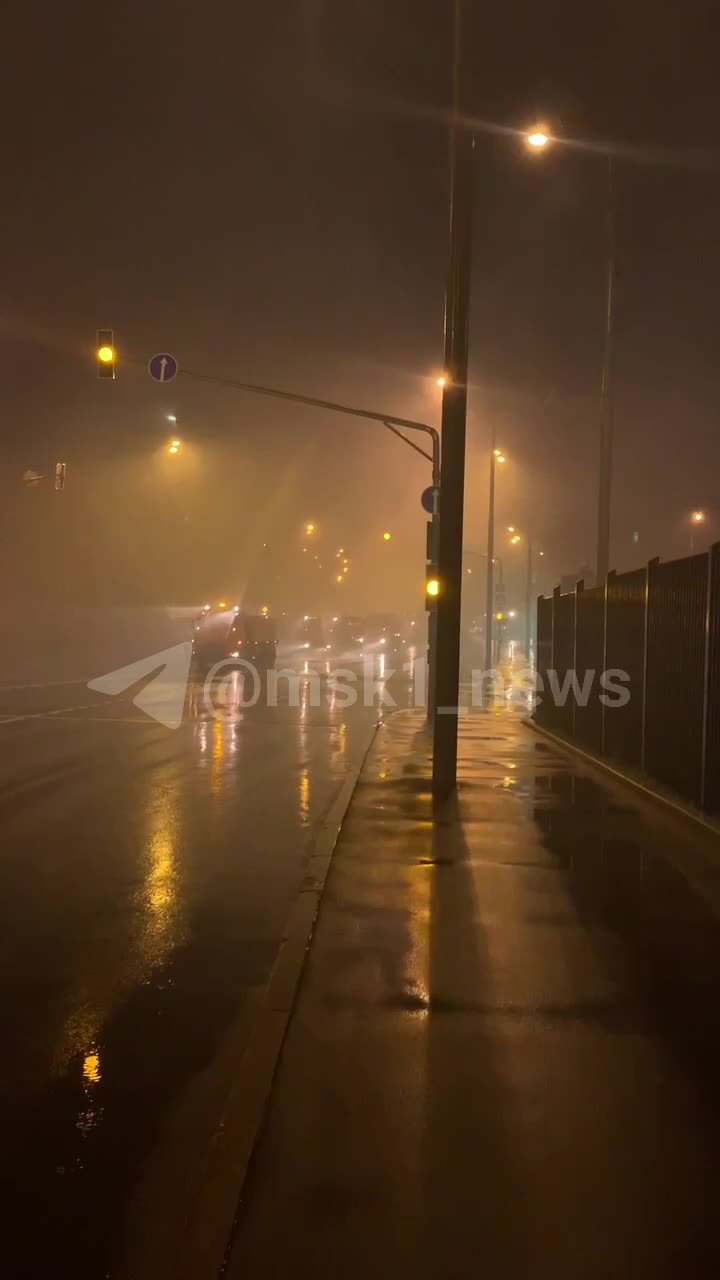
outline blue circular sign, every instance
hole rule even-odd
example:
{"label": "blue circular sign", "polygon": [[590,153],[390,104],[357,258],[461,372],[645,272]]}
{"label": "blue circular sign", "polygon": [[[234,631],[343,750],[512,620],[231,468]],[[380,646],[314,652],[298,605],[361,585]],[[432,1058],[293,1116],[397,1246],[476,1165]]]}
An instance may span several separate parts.
{"label": "blue circular sign", "polygon": [[436,501],[439,491],[435,486],[430,486],[423,491],[421,498],[421,503],[422,507],[428,514],[433,515],[436,510]]}
{"label": "blue circular sign", "polygon": [[148,370],[151,377],[155,380],[161,383],[166,383],[171,381],[176,377],[179,367],[176,357],[168,353],[158,353],[149,361]]}

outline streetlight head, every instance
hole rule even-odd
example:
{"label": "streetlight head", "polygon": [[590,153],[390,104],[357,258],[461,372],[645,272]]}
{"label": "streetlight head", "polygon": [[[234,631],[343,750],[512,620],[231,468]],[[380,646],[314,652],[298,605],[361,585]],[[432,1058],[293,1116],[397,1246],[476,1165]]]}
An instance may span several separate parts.
{"label": "streetlight head", "polygon": [[691,518],[692,522],[696,524],[702,524],[705,520],[705,514],[702,510],[697,510],[692,513]]}
{"label": "streetlight head", "polygon": [[441,375],[436,380],[436,385],[440,388],[444,388],[447,384],[447,379],[445,375]]}
{"label": "streetlight head", "polygon": [[528,147],[536,151],[542,150],[547,146],[550,141],[549,135],[541,128],[537,128],[526,135],[526,142]]}
{"label": "streetlight head", "polygon": [[387,542],[390,541],[392,535],[389,531],[385,531],[383,534],[383,540]]}
{"label": "streetlight head", "polygon": [[515,532],[515,527],[513,526],[508,526],[508,531],[512,534],[516,533]]}
{"label": "streetlight head", "polygon": [[505,456],[501,453],[497,453],[496,455],[496,459],[498,463],[504,463],[506,460]]}
{"label": "streetlight head", "polygon": [[173,424],[177,422],[177,416],[174,414],[166,414],[166,420]]}

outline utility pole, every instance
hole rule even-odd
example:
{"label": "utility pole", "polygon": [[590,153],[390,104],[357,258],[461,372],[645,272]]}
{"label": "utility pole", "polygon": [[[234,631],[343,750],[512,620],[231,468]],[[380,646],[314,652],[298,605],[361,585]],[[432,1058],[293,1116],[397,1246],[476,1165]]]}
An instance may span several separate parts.
{"label": "utility pole", "polygon": [[598,585],[605,582],[609,568],[613,438],[614,430],[614,318],[615,302],[616,244],[615,180],[613,158],[608,156],[607,170],[606,246],[607,250],[607,270],[604,349],[601,384],[601,409],[596,577]]}
{"label": "utility pole", "polygon": [[485,669],[488,673],[493,668],[494,597],[494,553],[495,507],[496,437],[493,424],[491,441],[488,518],[487,553],[486,606],[485,629]]}
{"label": "utility pole", "polygon": [[437,664],[435,685],[436,703],[433,724],[433,797],[442,802],[455,790],[457,778],[463,519],[466,429],[470,265],[471,251],[472,139],[462,121],[461,45],[461,0],[455,0],[453,42],[453,108],[450,126],[450,234],[445,310],[445,361],[446,381],[443,389],[441,481],[438,551]]}
{"label": "utility pole", "polygon": [[532,536],[528,533],[527,540],[527,572],[526,589],[525,612],[525,650],[526,662],[530,665],[531,633],[532,582],[533,576],[533,557]]}

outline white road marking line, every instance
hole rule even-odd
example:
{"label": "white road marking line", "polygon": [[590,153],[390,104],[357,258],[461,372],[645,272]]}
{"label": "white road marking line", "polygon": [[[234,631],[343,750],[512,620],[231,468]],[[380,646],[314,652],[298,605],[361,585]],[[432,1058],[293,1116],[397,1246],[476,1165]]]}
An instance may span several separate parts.
{"label": "white road marking line", "polygon": [[9,715],[0,720],[1,725],[43,718],[58,717],[73,712],[85,710],[97,704],[82,704],[72,707],[65,707],[55,710],[46,710],[34,713],[28,713],[17,715]]}
{"label": "white road marking line", "polygon": [[0,693],[30,689],[38,689],[62,687],[70,687],[81,684],[86,686],[88,682],[85,678],[79,678],[77,679],[72,679],[38,682],[32,682],[4,684],[0,683]]}

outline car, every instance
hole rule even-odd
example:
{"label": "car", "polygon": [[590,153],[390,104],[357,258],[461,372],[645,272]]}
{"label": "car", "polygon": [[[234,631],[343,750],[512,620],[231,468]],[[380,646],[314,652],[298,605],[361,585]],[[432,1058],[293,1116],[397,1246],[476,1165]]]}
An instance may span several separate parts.
{"label": "car", "polygon": [[205,609],[195,623],[193,634],[193,664],[196,670],[208,672],[218,663],[230,662],[234,659],[242,659],[260,669],[273,667],[276,661],[277,641],[275,626],[271,618],[265,614],[254,615],[242,612],[238,606],[232,609],[222,606],[215,610]]}

